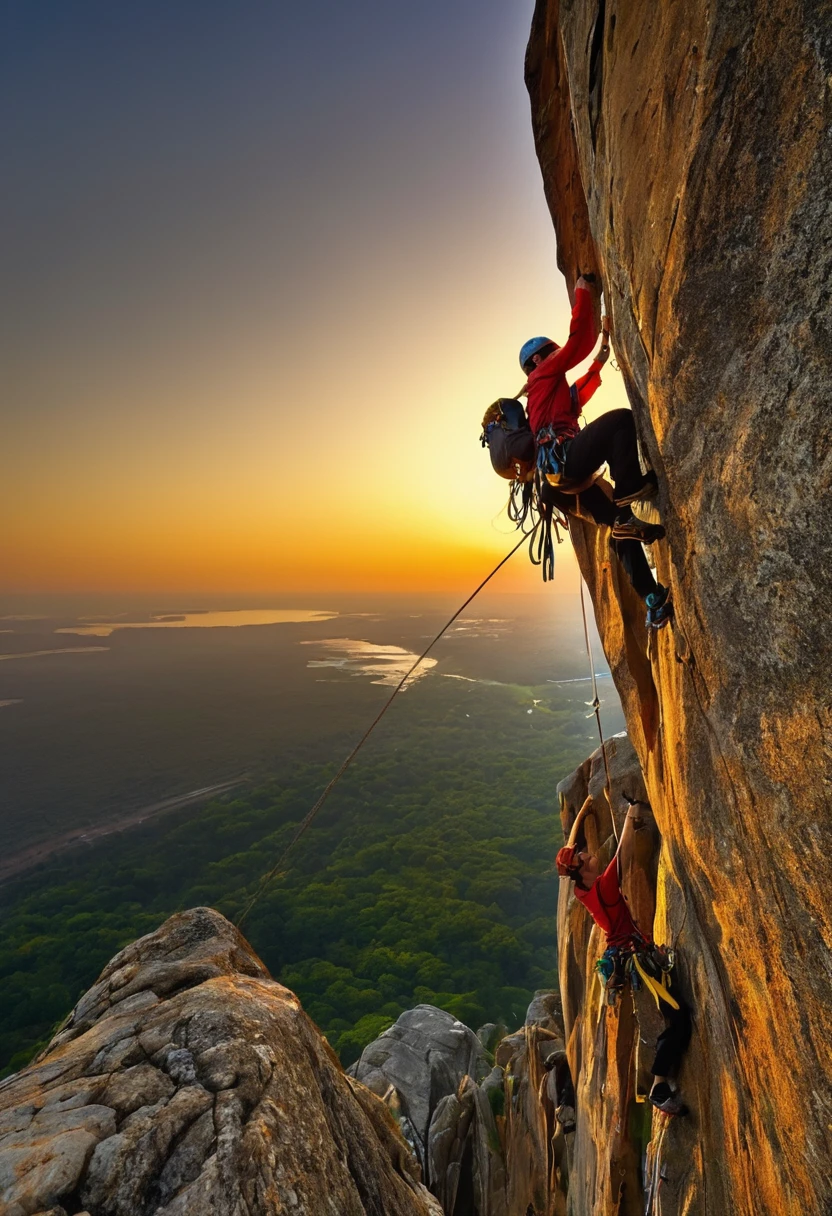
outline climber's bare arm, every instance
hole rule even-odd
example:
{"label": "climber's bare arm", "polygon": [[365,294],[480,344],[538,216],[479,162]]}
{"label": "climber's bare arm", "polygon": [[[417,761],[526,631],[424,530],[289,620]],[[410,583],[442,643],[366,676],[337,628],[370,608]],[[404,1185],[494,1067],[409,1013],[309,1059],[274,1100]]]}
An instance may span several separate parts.
{"label": "climber's bare arm", "polygon": [[588,796],[582,806],[572,826],[567,844],[574,847],[587,816],[595,817],[592,797]]}

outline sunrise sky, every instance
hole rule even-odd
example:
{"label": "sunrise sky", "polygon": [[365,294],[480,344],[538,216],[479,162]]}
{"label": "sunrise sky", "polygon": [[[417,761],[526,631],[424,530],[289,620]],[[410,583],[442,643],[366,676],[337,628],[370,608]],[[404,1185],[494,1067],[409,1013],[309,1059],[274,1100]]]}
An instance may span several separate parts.
{"label": "sunrise sky", "polygon": [[[478,443],[479,421],[489,401],[520,388],[517,348],[531,334],[565,337],[569,308],[534,152],[522,64],[533,0],[361,0],[355,4],[188,0],[113,5],[112,0],[8,0],[0,5],[0,145],[5,183],[0,203],[0,406],[2,410],[0,574],[5,592],[198,591],[283,594],[325,590],[465,590],[514,543],[502,509],[507,494]],[[588,415],[626,402],[619,378],[610,369]],[[518,554],[511,579],[517,589],[536,588],[540,575]],[[561,554],[560,578],[573,578]]]}

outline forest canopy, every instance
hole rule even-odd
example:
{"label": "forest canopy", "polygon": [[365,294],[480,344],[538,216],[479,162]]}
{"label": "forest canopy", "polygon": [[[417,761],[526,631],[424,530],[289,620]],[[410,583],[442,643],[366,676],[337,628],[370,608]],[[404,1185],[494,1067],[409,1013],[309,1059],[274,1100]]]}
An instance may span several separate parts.
{"label": "forest canopy", "polygon": [[[550,864],[560,838],[555,783],[582,760],[591,746],[586,722],[565,706],[561,690],[433,679],[416,684],[388,716],[247,920],[245,934],[275,977],[295,991],[346,1064],[404,1010],[420,1002],[435,1003],[475,1028],[486,1021],[518,1023],[534,990],[556,981],[555,907],[558,888]],[[0,1065],[8,1072],[25,1065],[117,950],[183,908],[209,904],[235,920],[338,765],[310,765],[287,757],[275,779],[238,797],[166,817],[104,841],[88,851],[76,850],[2,891]]]}

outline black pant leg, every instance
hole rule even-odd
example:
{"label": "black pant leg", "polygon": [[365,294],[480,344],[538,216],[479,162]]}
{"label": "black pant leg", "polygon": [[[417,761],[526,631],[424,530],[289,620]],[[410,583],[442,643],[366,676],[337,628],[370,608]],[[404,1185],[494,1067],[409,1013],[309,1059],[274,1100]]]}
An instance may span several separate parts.
{"label": "black pant leg", "polygon": [[[593,485],[576,496],[563,493],[544,482],[541,493],[543,501],[567,513],[578,505],[590,515],[596,524],[612,528],[619,510],[598,485]],[[647,595],[657,590],[657,584],[640,542],[633,540],[611,541],[611,547],[620,561],[636,592],[644,600]]]}
{"label": "black pant leg", "polygon": [[673,993],[680,1006],[679,1010],[675,1010],[670,1006],[663,1003],[662,1009],[666,1022],[666,1029],[659,1035],[655,1057],[650,1071],[655,1076],[674,1076],[678,1070],[683,1055],[690,1041],[692,1030],[690,1009],[677,993]]}
{"label": "black pant leg", "polygon": [[580,481],[590,476],[605,463],[609,464],[611,478],[614,483],[617,496],[622,497],[638,490],[644,481],[639,462],[634,419],[629,409],[615,409],[607,412],[587,425],[571,442],[566,460],[565,475],[570,480]]}
{"label": "black pant leg", "polygon": [[591,516],[595,523],[612,527],[619,512],[614,503],[610,500],[599,486],[593,485],[573,497],[576,503]]}
{"label": "black pant leg", "polygon": [[578,506],[589,514],[596,524],[612,527],[620,511],[598,485],[592,485],[578,495],[570,494],[561,491],[544,481],[541,488],[541,499],[545,504],[554,506],[565,513],[574,512]]}
{"label": "black pant leg", "polygon": [[648,595],[657,590],[658,585],[645,555],[641,543],[635,540],[611,540],[611,546],[621,562],[636,593],[645,601]]}

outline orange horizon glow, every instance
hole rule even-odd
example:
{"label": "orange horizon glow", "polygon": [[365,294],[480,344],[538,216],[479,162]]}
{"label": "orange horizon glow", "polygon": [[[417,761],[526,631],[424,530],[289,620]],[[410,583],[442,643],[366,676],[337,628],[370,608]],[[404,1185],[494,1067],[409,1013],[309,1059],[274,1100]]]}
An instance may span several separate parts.
{"label": "orange horizon glow", "polygon": [[[523,383],[516,352],[532,333],[565,340],[570,311],[534,151],[521,66],[533,5],[495,11],[477,46],[461,13],[458,45],[448,44],[450,16],[403,14],[424,40],[406,50],[384,42],[385,55],[401,55],[393,87],[384,58],[371,53],[375,22],[357,37],[360,64],[329,48],[345,78],[337,113],[310,98],[305,73],[275,72],[263,46],[283,47],[269,11],[199,29],[201,50],[192,57],[191,14],[181,13],[186,59],[162,59],[154,28],[135,10],[136,39],[122,38],[122,17],[113,16],[112,70],[124,72],[123,112],[104,79],[89,81],[79,61],[63,52],[59,26],[37,24],[31,47],[53,47],[74,124],[52,94],[48,58],[21,59],[16,87],[22,123],[15,151],[23,168],[9,180],[20,192],[14,229],[16,278],[6,283],[11,318],[0,363],[4,439],[0,449],[0,594],[144,593],[296,596],[299,592],[469,592],[517,540],[504,513],[508,491],[478,443],[481,417],[494,398],[513,395]],[[30,160],[47,175],[66,157],[66,138],[76,139],[73,173],[59,180],[47,215],[38,210],[44,193]],[[500,575],[500,586],[532,590],[541,580],[521,550]],[[619,375],[608,367],[588,415],[626,402]],[[559,548],[557,582],[576,578],[566,544]],[[98,143],[83,137],[84,119],[103,122]],[[81,34],[79,48],[98,69],[105,61]],[[153,67],[167,83],[164,99],[146,84]],[[240,84],[258,65],[258,100]],[[226,58],[226,35],[240,37],[239,59]],[[180,74],[189,67],[195,74],[190,96]],[[358,35],[351,14],[344,35]]]}
{"label": "orange horizon glow", "polygon": [[[149,493],[144,487],[141,468],[123,469],[120,488],[100,472],[42,466],[44,482],[13,487],[17,503],[26,503],[0,537],[0,564],[4,594],[111,592],[297,595],[298,591],[458,592],[477,584],[519,539],[504,513],[509,486],[492,472],[488,456],[477,442],[479,405],[473,403],[444,424],[442,460],[458,469],[453,476],[437,460],[433,433],[416,434],[403,462],[396,435],[378,435],[374,450],[355,451],[346,443],[339,448],[341,463],[322,469],[310,484],[270,468],[261,448],[224,475],[221,485],[195,467],[185,477],[159,478]],[[531,591],[540,572],[517,569],[530,565],[522,548],[499,577],[505,586]],[[610,372],[587,412],[589,417],[626,402],[619,376]],[[466,395],[480,401],[497,396],[500,377],[489,369]],[[568,543],[558,547],[557,579],[576,584],[574,560]],[[377,470],[371,477],[352,474],[370,459]],[[299,449],[305,441],[301,433],[294,440]]]}

